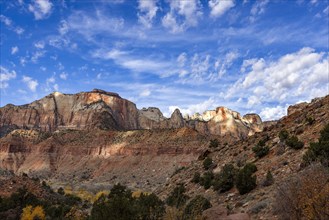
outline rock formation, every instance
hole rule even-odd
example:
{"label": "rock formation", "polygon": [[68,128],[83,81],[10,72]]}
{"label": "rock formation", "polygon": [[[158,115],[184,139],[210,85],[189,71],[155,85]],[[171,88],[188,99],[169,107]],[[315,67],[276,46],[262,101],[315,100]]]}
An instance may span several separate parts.
{"label": "rock formation", "polygon": [[121,98],[118,94],[97,89],[90,92],[83,92],[75,94],[64,94],[55,92],[41,99],[25,105],[20,106],[8,105],[0,108],[0,127],[2,136],[15,128],[32,129],[36,129],[53,132],[57,130],[71,129],[88,130],[96,128],[114,130],[162,129],[167,129],[187,127],[192,128],[204,134],[219,135],[230,135],[237,138],[242,138],[253,134],[262,130],[262,122],[259,116],[254,114],[249,114],[242,117],[239,113],[224,107],[219,107],[215,110],[207,111],[202,114],[196,114],[190,117],[184,119],[178,108],[173,112],[170,118],[164,117],[160,110],[154,107],[146,108],[138,110],[135,104],[125,99]]}

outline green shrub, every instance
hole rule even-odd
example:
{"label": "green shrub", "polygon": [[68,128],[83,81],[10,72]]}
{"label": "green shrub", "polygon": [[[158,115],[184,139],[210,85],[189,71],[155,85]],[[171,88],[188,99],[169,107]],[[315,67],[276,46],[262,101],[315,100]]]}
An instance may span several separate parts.
{"label": "green shrub", "polygon": [[199,183],[200,181],[200,173],[196,172],[193,177],[191,182],[195,183]]}
{"label": "green shrub", "polygon": [[207,199],[200,195],[197,195],[188,203],[184,210],[184,219],[188,220],[193,219],[198,219],[197,217],[203,216],[202,215],[202,213],[203,211],[212,207],[211,203]]}
{"label": "green shrub", "polygon": [[57,193],[61,195],[64,195],[65,193],[63,188],[61,186],[59,189],[58,187]]}
{"label": "green shrub", "polygon": [[269,171],[268,171],[265,179],[262,185],[265,186],[269,186],[273,184],[274,183],[274,179],[272,173]]}
{"label": "green shrub", "polygon": [[268,146],[264,146],[256,145],[256,146],[252,148],[253,152],[255,153],[256,157],[261,158],[265,156],[269,153],[269,148]]}
{"label": "green shrub", "polygon": [[289,136],[289,134],[287,130],[285,129],[281,130],[279,133],[279,137],[280,141],[285,141]]}
{"label": "green shrub", "polygon": [[205,160],[203,162],[203,166],[205,170],[207,170],[211,167],[213,163],[211,158],[209,157],[205,158]]}
{"label": "green shrub", "polygon": [[315,120],[315,119],[311,117],[307,117],[306,119],[306,123],[309,125],[310,125],[314,124]]}
{"label": "green shrub", "polygon": [[237,171],[233,165],[231,164],[226,164],[220,173],[214,176],[213,184],[214,190],[216,190],[220,192],[224,192],[230,190],[234,185],[235,178]]}
{"label": "green shrub", "polygon": [[165,212],[165,209],[164,202],[162,201],[154,194],[153,193],[149,195],[145,194],[142,193],[138,199],[136,201],[136,206],[138,219],[143,219],[152,220],[161,219]]}
{"label": "green shrub", "polygon": [[171,192],[166,201],[167,205],[174,207],[179,208],[185,205],[185,204],[189,197],[186,195],[185,194],[185,189],[184,185],[180,184],[176,187],[175,187],[173,191]]}
{"label": "green shrub", "polygon": [[304,154],[303,159],[303,163],[307,165],[315,161],[317,161],[321,162],[323,166],[329,167],[329,124],[328,124],[321,130],[320,135],[320,137],[317,142],[313,143],[310,143],[310,146],[307,152]]}
{"label": "green shrub", "polygon": [[212,139],[211,141],[210,139],[209,147],[212,148],[217,148],[219,145],[219,143],[217,139]]}
{"label": "green shrub", "polygon": [[206,172],[205,172],[201,178],[200,181],[200,185],[204,186],[205,189],[209,189],[211,187],[212,183],[212,181],[214,177],[213,173],[210,171]]}
{"label": "green shrub", "polygon": [[256,176],[252,174],[257,171],[257,167],[253,164],[247,164],[238,172],[236,180],[236,186],[238,190],[241,195],[244,194],[248,193],[256,187]]}
{"label": "green shrub", "polygon": [[297,136],[293,136],[289,137],[286,141],[286,145],[287,145],[292,148],[297,150],[303,148],[304,144],[303,142],[299,141]]}

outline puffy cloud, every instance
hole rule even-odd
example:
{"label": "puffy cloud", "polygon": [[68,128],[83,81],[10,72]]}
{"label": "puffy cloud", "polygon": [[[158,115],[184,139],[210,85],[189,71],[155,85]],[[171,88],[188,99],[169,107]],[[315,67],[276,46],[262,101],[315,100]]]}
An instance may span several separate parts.
{"label": "puffy cloud", "polygon": [[260,117],[261,117],[263,121],[272,120],[280,119],[281,118],[287,114],[287,111],[288,105],[284,106],[268,107],[263,108],[260,113]]}
{"label": "puffy cloud", "polygon": [[47,51],[38,51],[34,52],[31,58],[31,60],[33,63],[37,63],[39,59],[39,58],[44,57],[44,56],[46,52]]}
{"label": "puffy cloud", "polygon": [[32,92],[35,92],[38,85],[38,81],[31,78],[32,77],[27,76],[23,76],[22,80],[28,87]]}
{"label": "puffy cloud", "polygon": [[9,18],[3,15],[0,15],[0,21],[5,24],[8,29],[13,31],[17,33],[18,35],[22,34],[25,30],[22,28],[18,26],[15,26],[13,21]]}
{"label": "puffy cloud", "polygon": [[197,0],[190,0],[188,1],[171,1],[170,4],[170,11],[163,17],[162,21],[162,25],[166,28],[171,29],[169,30],[173,33],[178,33],[183,31],[190,27],[193,27],[197,25],[199,17],[201,17],[202,13],[200,5],[200,2]]}
{"label": "puffy cloud", "polygon": [[234,0],[224,0],[226,1],[220,0],[210,0],[208,3],[211,10],[210,15],[213,17],[219,17],[223,15],[227,11],[231,8],[235,6]]}
{"label": "puffy cloud", "polygon": [[34,45],[35,47],[39,49],[43,49],[45,46],[45,42],[43,41],[39,41],[40,42],[36,42]]}
{"label": "puffy cloud", "polygon": [[17,74],[16,73],[15,71],[10,71],[4,67],[2,66],[0,66],[0,89],[4,89],[9,87],[9,85],[8,81],[12,80],[10,79],[15,79]]}
{"label": "puffy cloud", "polygon": [[48,0],[36,0],[32,1],[32,4],[29,4],[28,10],[33,13],[36,20],[41,20],[47,18],[51,14],[52,10],[52,8],[53,4]]}
{"label": "puffy cloud", "polygon": [[320,52],[315,52],[314,49],[305,47],[295,53],[287,54],[273,61],[267,61],[263,58],[257,59],[245,60],[241,68],[245,73],[243,77],[238,80],[235,84],[231,86],[227,93],[226,98],[233,97],[243,97],[248,99],[248,107],[258,106],[264,102],[294,103],[299,100],[309,100],[315,97],[327,95],[329,92],[329,58],[328,53]]}
{"label": "puffy cloud", "polygon": [[16,46],[15,46],[11,48],[11,53],[12,55],[16,54],[19,50],[20,49]]}
{"label": "puffy cloud", "polygon": [[151,1],[139,0],[139,4],[138,8],[140,12],[138,14],[138,19],[141,24],[148,28],[152,27],[152,22],[155,17],[157,12],[159,8],[156,5],[157,1]]}
{"label": "puffy cloud", "polygon": [[59,76],[61,79],[66,80],[68,76],[68,74],[64,72],[62,72]]}
{"label": "puffy cloud", "polygon": [[185,115],[192,115],[195,113],[202,113],[207,110],[214,109],[216,106],[215,100],[212,98],[210,98],[200,103],[196,104],[189,105],[187,108],[181,108],[177,106],[169,106],[169,113],[172,113],[175,109],[179,109],[182,114]]}

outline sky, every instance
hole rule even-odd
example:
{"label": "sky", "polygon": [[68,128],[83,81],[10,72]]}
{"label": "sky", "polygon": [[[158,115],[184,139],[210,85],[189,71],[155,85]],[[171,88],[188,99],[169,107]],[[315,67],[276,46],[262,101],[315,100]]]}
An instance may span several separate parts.
{"label": "sky", "polygon": [[1,11],[0,16],[1,29],[0,38],[1,53],[0,62],[0,107],[10,103],[17,105],[29,103],[55,91],[69,94],[92,90],[96,88],[118,93],[123,97],[135,103],[140,108],[153,106],[159,108],[167,117],[178,107],[183,114],[191,114],[224,106],[244,114],[253,112],[259,114],[263,120],[273,120],[284,116],[289,105],[329,94],[329,1],[325,0],[156,0],[32,0],[0,0]]}

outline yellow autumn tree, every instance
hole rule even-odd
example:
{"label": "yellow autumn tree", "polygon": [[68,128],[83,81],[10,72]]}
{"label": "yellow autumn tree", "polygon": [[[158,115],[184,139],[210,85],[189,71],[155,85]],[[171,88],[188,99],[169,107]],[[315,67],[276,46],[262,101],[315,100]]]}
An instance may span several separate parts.
{"label": "yellow autumn tree", "polygon": [[42,207],[43,206],[37,206],[34,208],[30,205],[29,205],[24,208],[22,213],[21,220],[45,220],[45,213]]}

